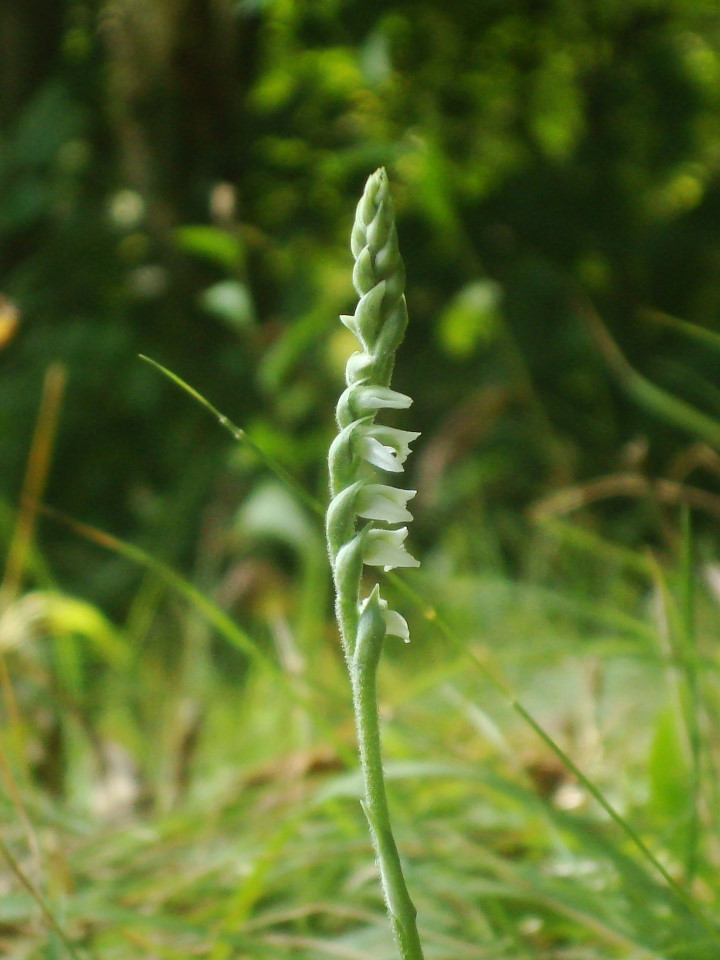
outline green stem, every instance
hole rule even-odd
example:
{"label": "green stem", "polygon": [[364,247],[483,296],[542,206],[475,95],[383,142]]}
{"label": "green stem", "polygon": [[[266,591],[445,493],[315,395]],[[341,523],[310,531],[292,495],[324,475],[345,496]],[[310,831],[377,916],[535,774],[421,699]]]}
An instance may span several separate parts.
{"label": "green stem", "polygon": [[376,685],[377,663],[355,662],[351,666],[350,675],[361,769],[365,796],[363,806],[367,819],[379,869],[384,897],[389,913],[393,932],[403,960],[424,960],[416,922],[416,910],[407,888],[400,858],[394,838],[389,812],[383,768]]}

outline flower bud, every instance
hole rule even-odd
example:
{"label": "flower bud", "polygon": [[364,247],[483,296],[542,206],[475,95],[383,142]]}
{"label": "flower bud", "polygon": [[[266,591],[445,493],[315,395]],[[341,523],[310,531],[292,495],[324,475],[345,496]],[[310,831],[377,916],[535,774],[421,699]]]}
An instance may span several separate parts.
{"label": "flower bud", "polygon": [[357,640],[354,652],[354,659],[357,666],[374,671],[378,664],[387,630],[386,629],[385,611],[382,606],[385,602],[381,600],[377,584],[367,599],[361,604],[357,632]]}
{"label": "flower bud", "polygon": [[382,322],[382,315],[381,311],[385,290],[385,282],[381,281],[375,285],[359,299],[354,316],[355,327],[353,331],[366,349],[377,340],[378,333]]}
{"label": "flower bud", "polygon": [[408,624],[400,614],[393,610],[388,609],[388,603],[379,594],[379,586],[376,586],[371,595],[360,603],[360,614],[361,616],[375,595],[376,591],[384,621],[386,635],[398,637],[402,639],[406,643],[410,641]]}
{"label": "flower bud", "polygon": [[373,356],[364,352],[354,352],[348,359],[346,365],[346,382],[348,386],[352,386],[371,377],[374,360]]}

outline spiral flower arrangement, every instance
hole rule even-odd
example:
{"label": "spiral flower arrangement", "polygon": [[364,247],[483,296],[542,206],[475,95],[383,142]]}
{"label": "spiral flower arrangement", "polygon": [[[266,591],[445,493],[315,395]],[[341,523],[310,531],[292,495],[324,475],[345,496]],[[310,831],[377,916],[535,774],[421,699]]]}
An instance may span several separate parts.
{"label": "spiral flower arrangement", "polygon": [[416,926],[416,912],[407,888],[389,817],[383,772],[376,690],[376,674],[385,637],[391,635],[409,641],[408,624],[398,612],[389,609],[376,584],[367,597],[360,598],[363,566],[381,566],[387,571],[395,568],[420,566],[404,546],[412,516],[406,506],[416,491],[399,489],[379,481],[383,474],[401,474],[411,444],[420,434],[375,423],[380,410],[409,408],[412,399],[389,388],[395,355],[408,323],[404,292],[404,266],[399,253],[393,209],[386,172],[381,168],[369,178],[356,212],[351,241],[354,260],[353,283],[360,298],[354,315],[340,318],[356,337],[362,349],[352,354],[346,365],[346,388],[338,401],[336,414],[339,431],[329,450],[331,501],[328,508],[326,530],[336,596],[336,612],[351,682],[361,768],[365,790],[364,809],[367,817],[394,936],[403,960],[422,960],[422,950]]}
{"label": "spiral flower arrangement", "polygon": [[381,641],[387,633],[409,641],[408,625],[400,614],[388,609],[377,587],[362,601],[359,593],[363,564],[390,569],[420,565],[405,549],[407,526],[397,526],[413,519],[406,506],[416,491],[399,489],[378,481],[378,472],[401,474],[411,444],[420,434],[375,423],[376,416],[382,409],[410,407],[412,399],[389,388],[395,353],[403,337],[408,320],[404,294],[404,266],[399,254],[392,202],[384,168],[370,176],[356,211],[351,243],[355,263],[352,280],[360,298],[354,316],[341,316],[342,322],[355,334],[362,349],[352,354],[346,366],[346,387],[337,404],[338,434],[329,453],[331,500],[327,516],[327,536],[336,589],[338,619],[346,656],[356,658],[369,652],[358,646],[360,619],[366,622],[361,634],[366,637],[368,620],[384,623]]}

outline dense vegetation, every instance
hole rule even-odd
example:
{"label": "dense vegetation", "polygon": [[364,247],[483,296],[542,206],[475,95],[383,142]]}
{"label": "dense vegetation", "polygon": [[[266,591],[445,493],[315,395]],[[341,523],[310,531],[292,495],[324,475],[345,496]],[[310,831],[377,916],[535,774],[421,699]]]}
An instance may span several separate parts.
{"label": "dense vegetation", "polygon": [[[390,779],[429,958],[715,958],[717,954],[717,525],[720,518],[720,18],[711,0],[416,0],[412,3],[338,0],[4,0],[0,7],[0,543],[7,560],[0,595],[0,826],[0,953],[12,957],[392,957],[359,808],[345,687],[332,618],[322,526],[311,502],[326,502],[326,454],[350,339],[336,318],[353,307],[348,236],[355,202],[369,172],[384,164],[393,187],[411,318],[393,382],[416,400],[405,426],[422,430],[408,484],[417,488],[413,550],[424,566],[387,587],[413,624],[410,648],[389,648],[384,683]],[[251,438],[239,443],[137,354],[150,355],[192,385]],[[593,789],[625,820],[615,823]]]}

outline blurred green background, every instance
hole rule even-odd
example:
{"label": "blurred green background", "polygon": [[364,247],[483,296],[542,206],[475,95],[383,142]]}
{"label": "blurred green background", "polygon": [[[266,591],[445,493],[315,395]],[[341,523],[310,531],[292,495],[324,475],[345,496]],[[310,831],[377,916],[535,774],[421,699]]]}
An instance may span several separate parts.
{"label": "blurred green background", "polygon": [[[380,686],[392,811],[432,960],[714,960],[718,955],[720,755],[717,528],[720,510],[720,24],[717,0],[151,0],[0,0],[0,552],[6,556],[0,591],[0,954],[15,960],[177,960],[392,959],[394,954],[360,806],[347,682],[337,642],[321,521],[247,443],[236,443],[204,409],[137,356],[149,355],[195,387],[301,486],[324,504],[326,454],[352,339],[337,317],[355,309],[348,235],[366,177],[381,164],[389,171],[406,269],[410,322],[392,384],[415,399],[396,425],[420,431],[404,486],[418,489],[409,546],[422,568],[383,584],[383,595],[411,621],[412,644],[387,643]],[[607,796],[638,833],[609,817],[598,796]]]}
{"label": "blurred green background", "polygon": [[[525,541],[526,508],[553,491],[618,471],[682,479],[703,457],[677,458],[697,437],[646,409],[623,389],[622,370],[598,348],[597,317],[639,374],[711,415],[720,410],[717,357],[702,341],[671,328],[658,311],[716,330],[720,306],[720,26],[715,5],[705,0],[392,3],[276,0],[159,0],[155,3],[5,0],[0,11],[0,194],[1,290],[18,311],[19,323],[0,353],[0,496],[9,506],[17,501],[45,371],[56,360],[66,365],[68,381],[46,499],[58,509],[148,546],[185,568],[195,557],[203,510],[238,503],[256,483],[257,462],[237,451],[201,410],[136,358],[144,352],[179,373],[248,431],[315,493],[324,494],[323,461],[347,348],[336,316],[353,308],[347,238],[355,203],[367,175],[381,163],[390,169],[407,272],[411,323],[397,369],[397,387],[415,396],[411,425],[424,429],[412,470],[419,495],[418,537],[429,545],[455,531],[460,540],[490,539],[511,562]],[[57,528],[44,525],[42,539],[58,577],[105,601],[122,602],[121,576]],[[598,504],[595,513],[629,543],[655,536],[657,518],[640,496]],[[717,464],[696,482],[717,490]]]}

